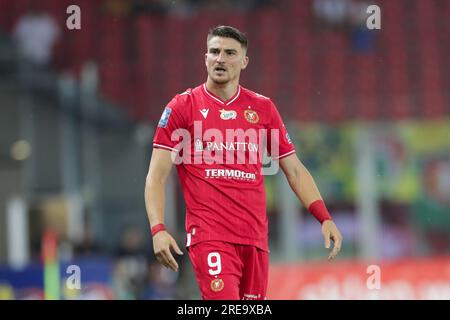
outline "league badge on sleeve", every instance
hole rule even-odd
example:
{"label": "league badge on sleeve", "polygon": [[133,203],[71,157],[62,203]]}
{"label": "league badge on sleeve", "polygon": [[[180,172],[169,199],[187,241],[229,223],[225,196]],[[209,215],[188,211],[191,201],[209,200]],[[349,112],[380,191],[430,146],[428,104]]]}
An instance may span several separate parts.
{"label": "league badge on sleeve", "polygon": [[286,138],[289,144],[292,144],[292,141],[288,133],[286,131]]}
{"label": "league badge on sleeve", "polygon": [[159,127],[165,128],[168,122],[172,109],[168,107],[166,107],[159,121],[158,126]]}

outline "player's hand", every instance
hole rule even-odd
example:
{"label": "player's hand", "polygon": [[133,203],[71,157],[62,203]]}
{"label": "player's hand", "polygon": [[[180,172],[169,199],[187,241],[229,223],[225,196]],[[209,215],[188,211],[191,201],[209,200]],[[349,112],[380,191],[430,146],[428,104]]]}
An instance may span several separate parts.
{"label": "player's hand", "polygon": [[339,252],[341,248],[343,238],[340,232],[333,221],[331,220],[327,220],[323,222],[322,227],[322,233],[324,237],[325,243],[325,248],[329,249],[331,240],[333,240],[334,244],[334,245],[328,257],[328,260],[331,261],[334,259]]}
{"label": "player's hand", "polygon": [[153,240],[153,246],[155,255],[157,259],[161,264],[170,269],[174,271],[178,271],[178,265],[175,259],[172,254],[171,249],[175,251],[179,255],[183,255],[183,253],[180,249],[173,237],[166,231],[160,231],[154,235]]}

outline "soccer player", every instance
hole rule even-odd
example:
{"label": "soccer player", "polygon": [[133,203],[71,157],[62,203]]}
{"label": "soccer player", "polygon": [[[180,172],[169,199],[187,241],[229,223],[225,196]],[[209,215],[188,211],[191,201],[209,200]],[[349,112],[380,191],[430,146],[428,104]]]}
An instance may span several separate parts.
{"label": "soccer player", "polygon": [[165,184],[171,168],[175,162],[186,203],[186,246],[203,299],[266,299],[269,261],[268,238],[268,225],[264,184],[262,155],[265,150],[282,169],[293,191],[306,208],[320,221],[326,248],[330,249],[328,260],[335,258],[341,248],[342,236],[331,218],[311,175],[299,160],[276,106],[271,99],[239,85],[240,72],[248,66],[247,47],[248,43],[245,35],[235,28],[227,26],[218,26],[209,31],[207,38],[207,51],[205,55],[205,63],[208,75],[205,83],[175,96],[164,109],[153,140],[153,150],[145,187],[145,202],[152,233],[154,251],[158,262],[175,271],[179,268],[172,252],[183,254],[175,240],[167,231],[164,225]]}

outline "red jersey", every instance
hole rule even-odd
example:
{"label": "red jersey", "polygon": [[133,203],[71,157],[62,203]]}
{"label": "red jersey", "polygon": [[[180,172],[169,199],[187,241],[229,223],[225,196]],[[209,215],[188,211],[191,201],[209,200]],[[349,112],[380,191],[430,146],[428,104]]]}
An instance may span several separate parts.
{"label": "red jersey", "polygon": [[277,109],[273,102],[266,97],[239,86],[235,95],[226,101],[209,92],[204,84],[174,97],[166,107],[160,120],[153,141],[153,147],[174,151],[176,155],[175,161],[186,204],[186,216],[187,246],[203,241],[216,240],[240,244],[256,246],[264,250],[268,251],[268,226],[263,171],[265,149],[273,159],[279,159],[295,153],[295,148],[290,139]]}

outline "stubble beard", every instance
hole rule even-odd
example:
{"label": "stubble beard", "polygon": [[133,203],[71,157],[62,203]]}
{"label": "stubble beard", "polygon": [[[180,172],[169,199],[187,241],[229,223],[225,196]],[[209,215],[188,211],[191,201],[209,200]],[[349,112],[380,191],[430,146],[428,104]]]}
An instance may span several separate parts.
{"label": "stubble beard", "polygon": [[212,78],[212,81],[216,84],[221,84],[219,85],[225,84],[229,82],[229,79],[218,79]]}
{"label": "stubble beard", "polygon": [[214,75],[214,71],[212,71],[210,75],[209,75],[211,80],[216,84],[221,85],[223,85],[228,83],[233,80],[232,79],[228,74],[226,77],[218,77]]}

